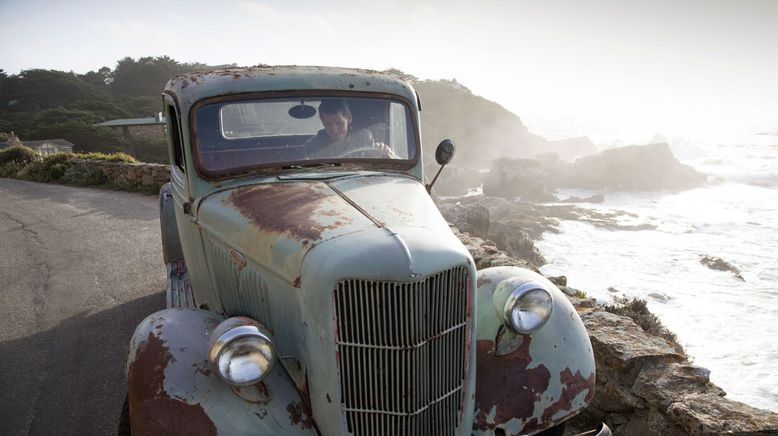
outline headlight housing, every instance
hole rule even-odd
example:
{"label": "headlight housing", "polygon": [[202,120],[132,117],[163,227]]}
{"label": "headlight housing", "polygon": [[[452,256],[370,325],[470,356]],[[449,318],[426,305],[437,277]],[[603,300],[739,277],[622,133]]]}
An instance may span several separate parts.
{"label": "headlight housing", "polygon": [[550,317],[554,306],[551,294],[540,284],[533,282],[527,282],[517,287],[511,292],[506,301],[503,310],[505,325],[518,333],[524,334],[528,334],[538,330],[545,324]]}
{"label": "headlight housing", "polygon": [[276,355],[276,350],[268,332],[261,324],[249,318],[239,317],[226,319],[212,332],[209,356],[210,364],[220,379],[227,383],[237,386],[246,386],[258,383],[266,377],[272,369]]}

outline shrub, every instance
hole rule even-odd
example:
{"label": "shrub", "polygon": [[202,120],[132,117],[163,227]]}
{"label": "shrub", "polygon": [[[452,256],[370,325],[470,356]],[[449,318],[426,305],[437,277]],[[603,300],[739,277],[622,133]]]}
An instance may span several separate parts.
{"label": "shrub", "polygon": [[82,167],[77,165],[73,165],[67,167],[64,171],[64,173],[61,178],[62,183],[80,186],[101,185],[105,184],[107,181],[107,177],[98,169],[87,167]]}
{"label": "shrub", "polygon": [[649,311],[646,300],[635,298],[631,299],[627,297],[614,297],[614,305],[605,305],[604,309],[608,312],[623,316],[629,317],[647,333],[652,335],[661,337],[669,341],[678,352],[685,354],[683,348],[677,340],[677,336],[672,332],[668,330],[654,314]]}
{"label": "shrub", "polygon": [[40,155],[30,148],[23,146],[12,146],[0,151],[0,164],[12,162],[22,165],[24,165],[40,159]]}
{"label": "shrub", "polygon": [[17,177],[26,180],[42,182],[55,182],[62,178],[64,174],[67,165],[65,163],[74,157],[75,155],[71,153],[60,153],[46,157],[41,160],[29,163],[17,173]]}
{"label": "shrub", "polygon": [[16,178],[18,173],[24,166],[19,164],[15,162],[0,163],[0,177]]}
{"label": "shrub", "polygon": [[109,153],[109,154],[97,152],[91,152],[89,153],[85,153],[77,154],[76,157],[80,159],[93,160],[98,160],[112,162],[137,163],[138,161],[131,156],[125,153]]}
{"label": "shrub", "polygon": [[49,172],[49,176],[51,180],[60,180],[64,176],[65,172],[68,167],[61,163],[56,163],[50,167]]}

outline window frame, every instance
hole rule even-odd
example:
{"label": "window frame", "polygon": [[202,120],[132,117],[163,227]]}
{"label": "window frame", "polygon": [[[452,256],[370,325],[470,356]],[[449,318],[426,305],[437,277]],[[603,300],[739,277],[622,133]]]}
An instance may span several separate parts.
{"label": "window frame", "polygon": [[[409,100],[399,95],[386,93],[326,90],[311,89],[302,91],[266,92],[236,94],[206,98],[198,101],[189,110],[189,131],[192,154],[196,172],[204,179],[210,181],[216,181],[255,174],[263,174],[293,170],[295,165],[311,165],[333,163],[341,167],[371,170],[384,170],[402,171],[409,170],[417,165],[421,156],[421,140],[419,128],[419,121],[414,104]],[[409,128],[413,130],[412,136],[415,144],[413,159],[369,158],[349,159],[345,161],[333,162],[333,158],[277,162],[268,164],[231,168],[219,171],[208,170],[203,164],[200,153],[199,137],[197,133],[197,113],[200,108],[214,103],[239,102],[250,100],[277,99],[282,98],[299,98],[304,96],[320,98],[367,98],[389,100],[399,102],[405,106],[410,120]]]}

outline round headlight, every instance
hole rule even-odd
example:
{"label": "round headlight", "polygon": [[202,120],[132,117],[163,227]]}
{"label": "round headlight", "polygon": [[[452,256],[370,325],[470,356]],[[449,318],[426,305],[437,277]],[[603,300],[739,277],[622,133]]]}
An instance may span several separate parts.
{"label": "round headlight", "polygon": [[512,291],[504,306],[504,315],[507,326],[519,333],[526,334],[534,332],[544,325],[551,315],[553,308],[553,299],[550,293],[539,284],[530,282],[522,285]]}
{"label": "round headlight", "polygon": [[238,386],[246,386],[258,383],[269,374],[273,366],[276,352],[269,336],[259,324],[247,318],[230,318],[218,326],[214,331],[214,336],[211,341],[210,353],[209,358],[212,367],[223,381]]}

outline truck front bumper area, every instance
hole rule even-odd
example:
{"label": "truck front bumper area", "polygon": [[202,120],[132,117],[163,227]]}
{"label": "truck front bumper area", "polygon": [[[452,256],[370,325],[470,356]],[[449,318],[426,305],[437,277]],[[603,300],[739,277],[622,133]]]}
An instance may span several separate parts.
{"label": "truck front bumper area", "polygon": [[137,328],[131,341],[127,365],[127,373],[131,428],[134,435],[184,434],[195,435],[236,434],[289,435],[318,434],[305,404],[281,365],[275,365],[273,370],[261,383],[246,387],[236,387],[219,380],[207,361],[209,340],[212,331],[224,319],[212,312],[196,309],[168,309],[154,313],[143,320]]}

